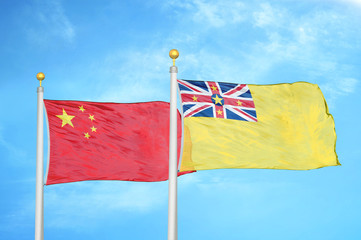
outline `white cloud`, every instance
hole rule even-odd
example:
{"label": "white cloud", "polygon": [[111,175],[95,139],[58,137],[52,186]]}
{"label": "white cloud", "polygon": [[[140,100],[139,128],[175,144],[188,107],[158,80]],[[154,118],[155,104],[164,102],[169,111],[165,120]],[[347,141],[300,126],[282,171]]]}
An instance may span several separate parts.
{"label": "white cloud", "polygon": [[182,78],[192,80],[206,80],[210,81],[233,82],[253,83],[262,76],[265,71],[264,69],[269,67],[269,61],[263,57],[246,56],[248,61],[241,62],[234,57],[238,55],[242,55],[241,51],[234,50],[234,56],[221,55],[203,50],[189,54],[182,55],[183,60],[181,65],[183,74],[178,75]]}
{"label": "white cloud", "polygon": [[361,7],[361,0],[335,0],[342,3],[351,4],[352,4],[358,7]]}
{"label": "white cloud", "polygon": [[297,41],[301,44],[303,45],[311,43],[315,40],[315,36],[313,34],[313,29],[309,27],[305,27],[299,26],[301,27],[296,28],[294,32],[296,36]]}
{"label": "white cloud", "polygon": [[62,39],[67,42],[73,42],[75,35],[75,30],[74,26],[69,19],[65,13],[64,9],[60,1],[48,1],[44,2],[37,2],[29,14],[34,15],[30,17],[30,19],[35,18],[31,26],[27,30],[28,35],[31,40],[38,43],[43,44],[47,43],[53,39],[56,38]]}
{"label": "white cloud", "polygon": [[[60,229],[69,228],[82,231],[83,227],[87,228],[91,225],[93,229],[101,222],[115,216],[120,222],[132,216],[150,214],[155,211],[159,211],[167,208],[168,190],[167,182],[155,182],[151,183],[141,182],[105,181],[83,182],[44,186],[44,223],[47,228],[55,228]],[[13,200],[13,211],[8,211],[2,215],[0,231],[11,232],[34,224],[35,195],[22,195],[22,198]],[[25,184],[29,184],[28,179]],[[36,182],[33,178],[32,183]],[[20,183],[24,184],[24,180]]]}
{"label": "white cloud", "polygon": [[[242,212],[243,216],[247,215],[252,216],[255,211],[248,211],[250,206],[245,206],[245,204],[257,205],[271,192],[281,188],[287,188],[292,187],[293,182],[268,181],[252,178],[252,180],[242,177],[238,173],[236,178],[232,171],[242,171],[233,169],[234,170],[215,170],[199,171],[194,174],[190,174],[179,178],[179,196],[182,196],[180,200],[181,204],[185,210],[183,211],[192,211],[192,209],[197,202],[203,202],[206,198],[208,204],[218,204],[219,202],[232,204],[233,208],[233,212]],[[220,213],[226,209],[226,206],[217,206],[215,211]],[[244,200],[246,199],[252,199],[252,203]],[[186,202],[188,197],[192,203]],[[188,206],[184,208],[184,204]]]}
{"label": "white cloud", "polygon": [[[267,37],[266,40],[258,41],[251,50],[248,59],[255,61],[251,66],[257,65],[261,66],[260,71],[265,73],[274,69],[281,64],[293,64],[296,68],[294,72],[299,72],[306,77],[305,81],[318,82],[329,81],[336,78],[342,80],[344,75],[349,74],[356,71],[351,65],[347,65],[339,54],[342,49],[346,50],[351,49],[359,49],[359,45],[350,43],[353,39],[357,42],[359,38],[352,20],[354,17],[346,16],[342,11],[338,11],[332,8],[325,10],[314,10],[299,16],[290,11],[291,10],[268,4],[260,4],[261,10],[254,10],[255,26],[262,28]],[[345,80],[349,85],[354,86],[354,81]],[[334,100],[341,94],[336,94]],[[341,91],[343,95],[347,91]],[[262,76],[261,72],[257,73]]]}
{"label": "white cloud", "polygon": [[340,81],[339,85],[342,92],[346,94],[354,92],[358,83],[358,80],[353,78],[344,78]]}
{"label": "white cloud", "polygon": [[244,7],[241,2],[227,1],[221,1],[211,2],[199,0],[196,0],[193,2],[197,10],[194,15],[193,19],[196,21],[205,22],[212,26],[217,27],[222,27],[228,24],[233,24],[240,23],[243,19],[242,12],[244,11]]}
{"label": "white cloud", "polygon": [[[326,79],[341,78],[352,71],[349,66],[340,67],[343,63],[336,53],[328,50],[348,46],[350,37],[354,35],[354,28],[349,23],[343,13],[332,8],[325,10],[316,9],[301,15],[295,14],[291,9],[279,6],[275,3],[250,4],[238,2],[234,3],[215,1],[189,0],[187,1],[168,1],[162,5],[172,10],[172,15],[178,9],[182,9],[182,16],[176,17],[175,28],[184,27],[181,32],[169,32],[168,36],[162,40],[164,46],[180,46],[179,73],[179,78],[212,80],[229,82],[268,83],[276,78],[268,73],[274,71],[283,72],[278,66],[292,65],[295,69],[288,72],[302,73],[302,81],[321,83]],[[157,47],[148,52],[130,51],[121,51],[113,53],[106,57],[102,71],[102,79],[108,79],[109,90],[99,96],[97,100],[105,101],[109,100],[123,102],[141,101],[160,100],[169,100],[169,76],[168,71],[164,71],[164,66],[169,66],[168,48],[161,48]],[[247,27],[257,27],[262,37],[254,37],[252,42],[242,46],[245,37],[241,32],[224,32],[220,26],[225,26],[233,23],[236,29]],[[205,39],[210,39],[217,34],[224,34],[220,43],[213,49],[209,49]],[[190,18],[195,24],[183,24],[184,20],[188,23]],[[294,76],[289,76],[288,81],[293,81]],[[154,45],[154,41],[149,42],[150,46]]]}
{"label": "white cloud", "polygon": [[[225,26],[227,24],[236,24],[244,21],[244,15],[245,11],[244,4],[240,1],[231,1],[227,0],[223,1],[216,1],[194,0],[188,0],[186,1],[168,1],[163,5],[167,8],[179,8],[188,10],[192,14],[189,14],[194,22],[203,24],[204,28],[213,27],[217,27],[217,28]],[[184,15],[179,17],[185,17]]]}
{"label": "white cloud", "polygon": [[168,55],[169,50],[158,48],[148,52],[140,52],[135,50],[127,51],[119,51],[106,56],[101,67],[101,78],[106,80],[107,88],[102,85],[102,94],[98,96],[97,101],[104,101],[127,102],[142,101],[169,100],[169,72],[164,70],[164,66],[171,66],[172,62]]}
{"label": "white cloud", "polygon": [[321,84],[320,83],[320,87],[325,96],[327,103],[330,108],[334,108],[337,100],[338,98],[346,96],[354,93],[356,89],[359,82],[360,81],[354,78],[335,78],[325,83]]}
{"label": "white cloud", "polygon": [[280,27],[285,20],[285,15],[281,9],[276,8],[272,7],[269,3],[264,3],[260,5],[261,9],[262,10],[256,10],[253,14],[254,22],[253,24],[258,27],[266,27],[271,25],[273,27]]}
{"label": "white cloud", "polygon": [[98,182],[83,182],[58,185],[45,186],[45,213],[47,216],[49,226],[59,228],[74,228],[88,224],[93,221],[97,221],[104,219],[113,214],[121,215],[124,214],[145,214],[149,212],[156,211],[161,207],[166,207],[167,201],[167,187],[166,182],[148,183],[135,182],[103,181]]}
{"label": "white cloud", "polygon": [[2,134],[2,128],[0,125],[0,150],[2,146],[2,148],[8,153],[10,157],[9,158],[18,160],[20,159],[24,159],[26,155],[26,152],[20,147],[15,146],[10,143],[2,136],[5,134]]}

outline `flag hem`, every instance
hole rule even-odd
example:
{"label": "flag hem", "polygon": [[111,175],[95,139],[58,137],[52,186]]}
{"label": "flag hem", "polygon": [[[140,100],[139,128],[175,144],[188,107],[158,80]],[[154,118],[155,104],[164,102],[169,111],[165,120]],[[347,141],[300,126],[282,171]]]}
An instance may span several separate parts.
{"label": "flag hem", "polygon": [[47,109],[45,103],[45,99],[43,99],[43,106],[45,110],[45,114],[47,127],[48,145],[47,162],[47,168],[45,177],[45,181],[44,186],[47,185],[49,171],[50,161],[50,142],[51,144],[50,137],[49,121],[48,118]]}
{"label": "flag hem", "polygon": [[326,112],[327,116],[331,117],[334,123],[334,127],[333,129],[335,137],[334,148],[334,152],[336,157],[336,161],[337,165],[342,166],[339,161],[338,158],[338,156],[336,150],[337,136],[336,132],[335,121],[332,114],[330,112],[329,114],[329,109],[325,98],[318,84],[315,84],[320,92],[322,97],[323,98],[326,110]]}

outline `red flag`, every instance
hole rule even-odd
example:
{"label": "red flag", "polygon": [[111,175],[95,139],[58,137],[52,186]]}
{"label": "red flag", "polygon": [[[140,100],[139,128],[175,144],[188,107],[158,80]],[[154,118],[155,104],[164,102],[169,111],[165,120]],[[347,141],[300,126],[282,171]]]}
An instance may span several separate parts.
{"label": "red flag", "polygon": [[[48,118],[50,143],[50,155],[46,185],[87,180],[110,180],[143,181],[147,182],[168,180],[169,144],[169,103],[163,102],[129,103],[108,103],[72,101],[44,100]],[[181,119],[178,113],[178,157],[180,152],[181,140]]]}

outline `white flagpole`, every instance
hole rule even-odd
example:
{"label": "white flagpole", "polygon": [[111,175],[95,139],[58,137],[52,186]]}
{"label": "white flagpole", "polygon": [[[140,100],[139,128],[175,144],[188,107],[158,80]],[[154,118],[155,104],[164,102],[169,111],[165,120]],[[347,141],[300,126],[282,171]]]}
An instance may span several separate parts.
{"label": "white flagpole", "polygon": [[180,55],[176,49],[172,49],[169,53],[169,55],[173,60],[173,66],[170,67],[170,79],[171,83],[170,92],[170,120],[169,143],[169,179],[168,202],[168,240],[177,240],[177,183],[177,174],[178,170],[177,159],[177,77],[178,69],[175,65],[175,59]]}
{"label": "white flagpole", "polygon": [[41,85],[42,80],[44,80],[45,76],[43,73],[39,72],[36,77],[40,81],[40,85],[37,89],[37,141],[36,164],[36,195],[35,218],[35,240],[44,240],[44,226],[43,222],[44,218],[44,209],[43,184],[43,136],[43,95],[44,89]]}

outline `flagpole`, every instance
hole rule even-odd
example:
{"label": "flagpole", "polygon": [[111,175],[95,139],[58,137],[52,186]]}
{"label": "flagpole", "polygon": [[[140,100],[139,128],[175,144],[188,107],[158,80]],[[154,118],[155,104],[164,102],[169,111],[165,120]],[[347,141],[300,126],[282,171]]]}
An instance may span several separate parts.
{"label": "flagpole", "polygon": [[44,156],[43,149],[43,97],[44,89],[41,85],[43,79],[44,81],[45,75],[41,72],[39,72],[36,77],[40,81],[40,85],[37,89],[37,141],[36,164],[36,195],[35,218],[35,240],[44,240],[44,212],[43,181],[43,154]]}
{"label": "flagpole", "polygon": [[170,120],[169,143],[169,173],[168,208],[168,240],[177,240],[177,183],[177,174],[178,170],[177,161],[177,77],[178,69],[175,65],[175,59],[179,56],[179,52],[175,49],[169,51],[169,55],[173,60],[173,66],[170,67],[170,79],[171,83],[170,92]]}

